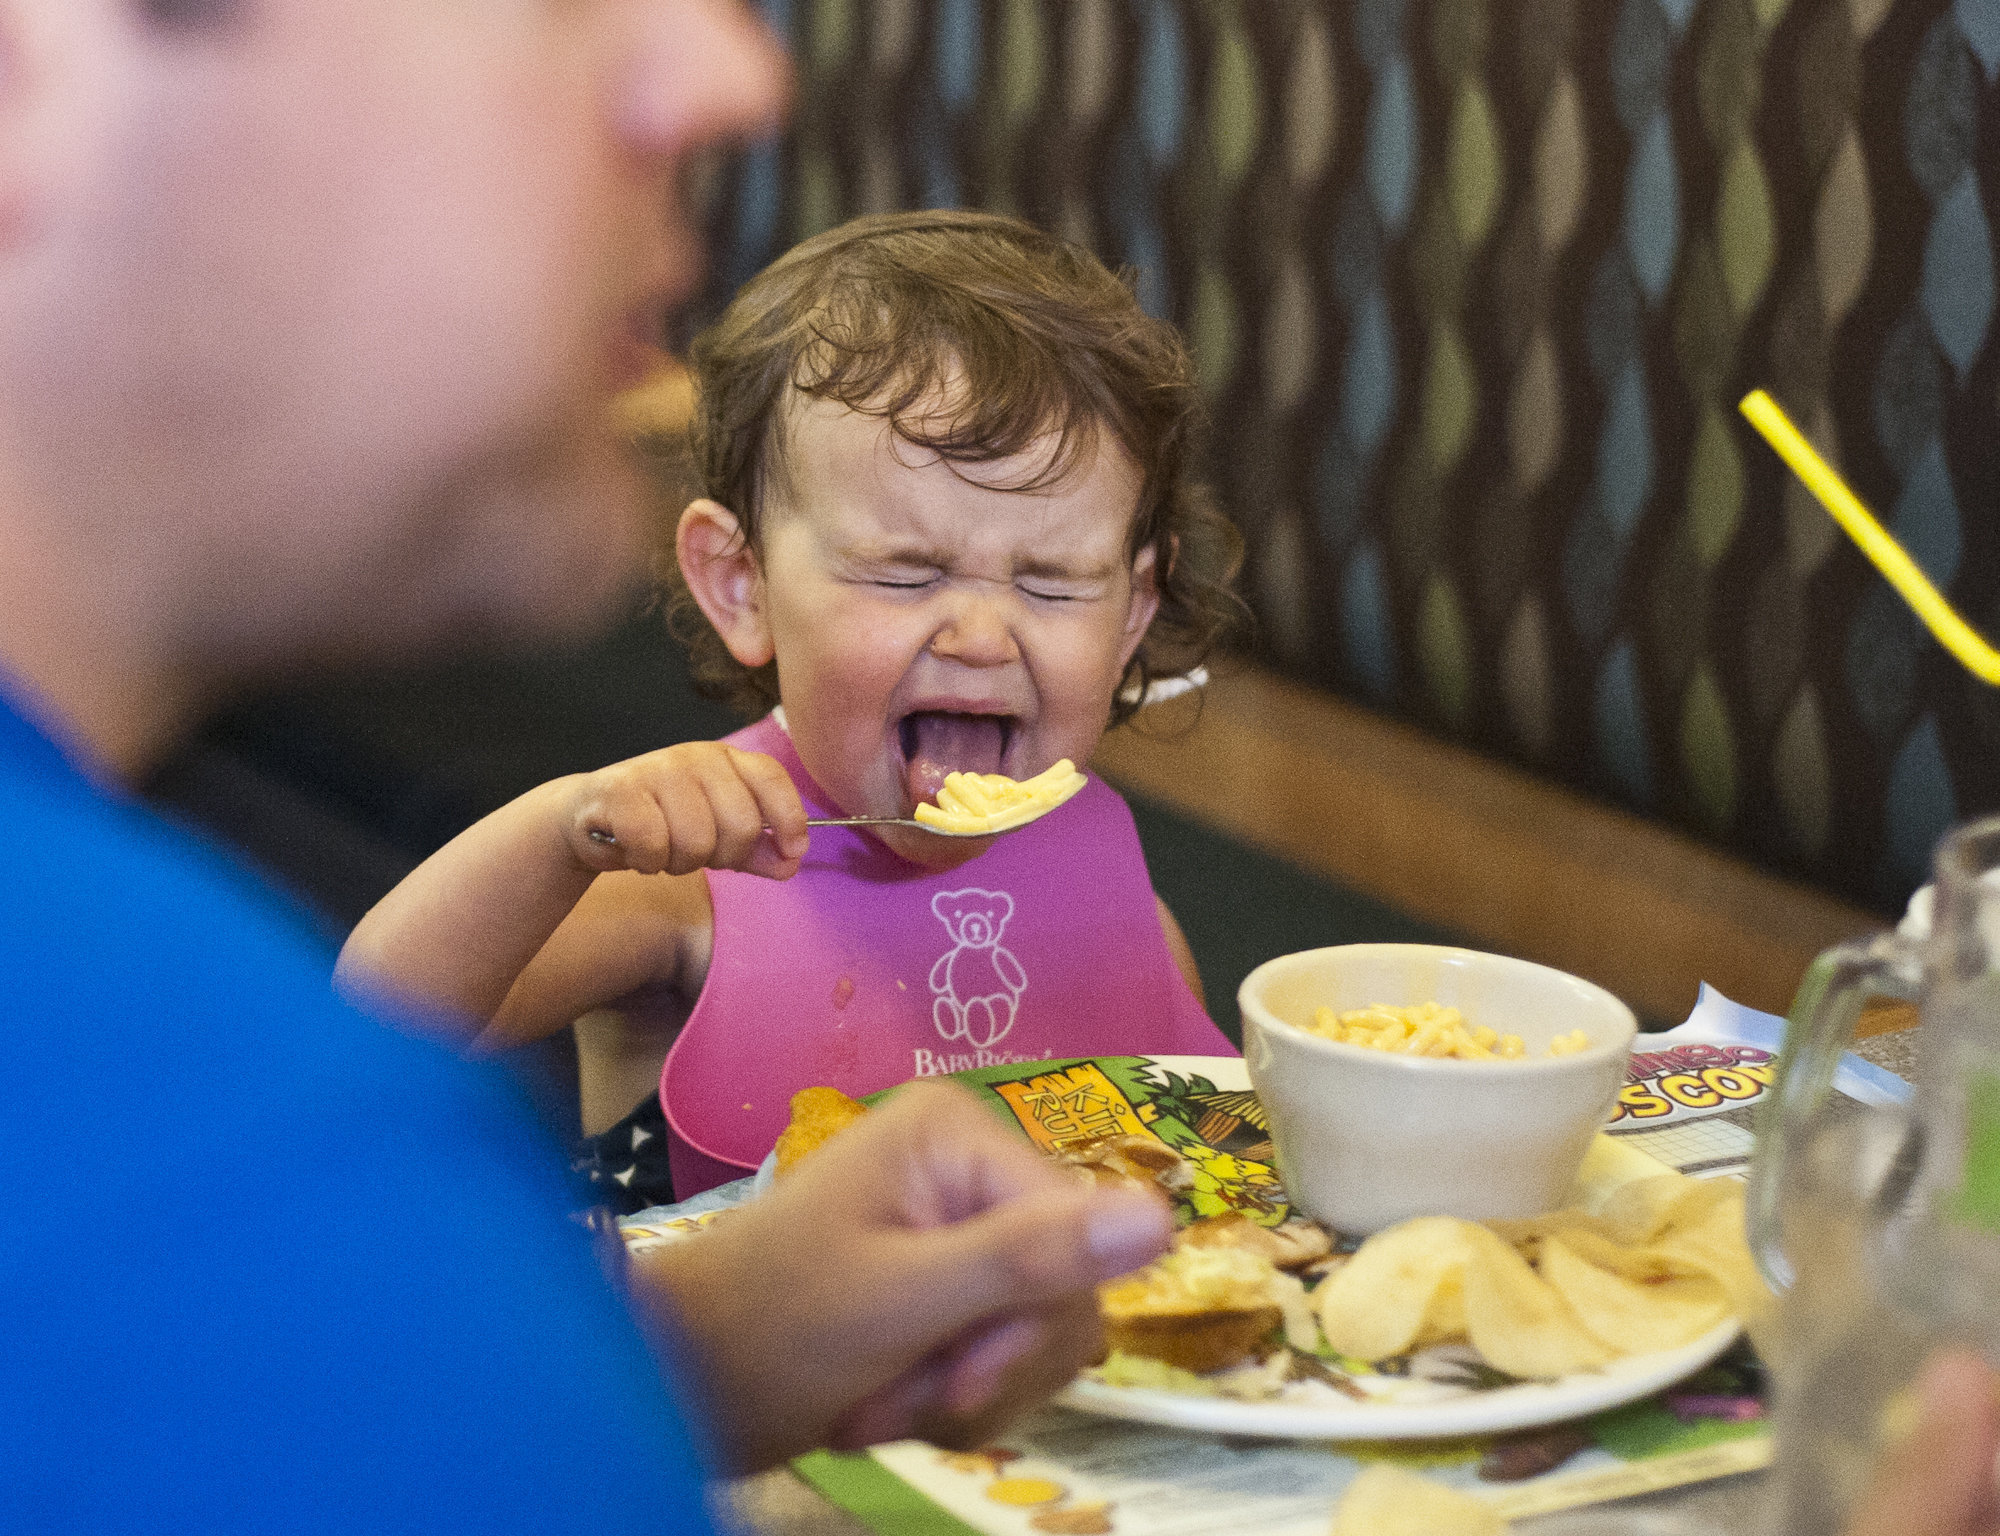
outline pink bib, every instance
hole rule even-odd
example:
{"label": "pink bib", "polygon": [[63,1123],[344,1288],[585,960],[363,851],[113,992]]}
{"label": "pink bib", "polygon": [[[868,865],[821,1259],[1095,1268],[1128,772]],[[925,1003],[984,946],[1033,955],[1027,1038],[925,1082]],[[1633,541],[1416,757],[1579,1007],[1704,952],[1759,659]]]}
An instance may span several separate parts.
{"label": "pink bib", "polygon": [[[805,865],[788,883],[723,870],[707,872],[714,908],[713,954],[704,990],[666,1061],[661,1081],[676,1196],[683,1198],[757,1168],[788,1121],[791,1094],[809,1086],[830,1085],[856,1097],[918,1077],[1018,1061],[1103,1054],[1237,1055],[1196,1000],[1167,949],[1130,811],[1116,793],[1095,776],[1071,801],[951,871],[923,871],[858,830],[815,828]],[[731,745],[772,755],[789,771],[811,815],[840,815],[806,773],[784,728],[769,717],[728,738]]]}

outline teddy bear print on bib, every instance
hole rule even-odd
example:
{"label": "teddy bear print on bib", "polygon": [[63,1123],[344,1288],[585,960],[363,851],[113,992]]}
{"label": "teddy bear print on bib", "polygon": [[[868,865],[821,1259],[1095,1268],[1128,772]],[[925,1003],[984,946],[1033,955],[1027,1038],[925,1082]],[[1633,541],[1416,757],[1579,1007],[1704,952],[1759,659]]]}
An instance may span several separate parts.
{"label": "teddy bear print on bib", "polygon": [[945,1041],[964,1039],[975,1048],[986,1049],[1006,1036],[1013,1029],[1018,1003],[1027,986],[1025,970],[1000,940],[1015,908],[1010,894],[969,888],[934,894],[930,906],[952,940],[953,947],[941,955],[930,970],[928,984],[934,996],[933,1023]]}

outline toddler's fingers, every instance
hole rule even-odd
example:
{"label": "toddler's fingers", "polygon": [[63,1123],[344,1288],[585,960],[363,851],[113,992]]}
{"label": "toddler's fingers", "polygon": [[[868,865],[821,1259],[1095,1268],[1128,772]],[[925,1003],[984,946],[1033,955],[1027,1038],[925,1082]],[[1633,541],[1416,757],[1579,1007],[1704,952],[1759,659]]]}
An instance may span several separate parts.
{"label": "toddler's fingers", "polygon": [[727,758],[719,756],[703,763],[698,776],[715,825],[715,845],[708,863],[711,868],[746,869],[765,836],[759,804]]}
{"label": "toddler's fingers", "polygon": [[770,828],[770,844],[784,861],[795,861],[804,857],[809,843],[806,810],[795,785],[781,764],[766,755],[731,748],[729,757],[740,779],[756,802],[761,825]]}
{"label": "toddler's fingers", "polygon": [[797,873],[801,863],[800,858],[784,856],[780,853],[769,836],[762,836],[747,860],[740,866],[744,871],[763,878],[782,881],[790,879]]}
{"label": "toddler's fingers", "polygon": [[663,867],[665,872],[678,875],[689,873],[712,864],[717,843],[717,824],[705,788],[698,777],[691,775],[682,779],[681,792],[662,796],[658,802],[666,817],[672,840],[670,854]]}

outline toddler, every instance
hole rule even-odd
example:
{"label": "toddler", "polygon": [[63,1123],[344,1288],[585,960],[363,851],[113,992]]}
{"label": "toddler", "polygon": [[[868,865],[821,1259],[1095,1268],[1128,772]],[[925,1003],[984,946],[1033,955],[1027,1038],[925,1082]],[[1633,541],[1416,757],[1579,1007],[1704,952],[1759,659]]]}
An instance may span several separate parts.
{"label": "toddler", "polygon": [[[340,959],[343,982],[411,993],[481,1022],[480,1047],[514,1046],[576,1024],[586,1132],[598,1132],[656,1093],[665,1124],[642,1108],[607,1137],[662,1141],[678,1198],[754,1169],[774,1144],[798,1088],[828,1084],[858,1096],[914,1077],[1033,1059],[1104,1053],[1217,1054],[1231,1049],[1204,1011],[1186,942],[1152,889],[1127,806],[1100,780],[1023,830],[969,841],[904,829],[805,829],[807,816],[906,815],[956,769],[1027,778],[1065,757],[1085,765],[1104,730],[1135,711],[1150,681],[1198,664],[1231,618],[1238,539],[1189,476],[1197,398],[1181,340],[1087,252],[1003,216],[935,212],[863,218],[800,245],[753,280],[691,351],[699,401],[691,439],[706,492],[679,521],[670,611],[702,683],[762,718],[721,743],[686,743],[534,789],[440,849],[361,922]],[[633,1207],[666,1195],[639,1173],[611,1167]]]}

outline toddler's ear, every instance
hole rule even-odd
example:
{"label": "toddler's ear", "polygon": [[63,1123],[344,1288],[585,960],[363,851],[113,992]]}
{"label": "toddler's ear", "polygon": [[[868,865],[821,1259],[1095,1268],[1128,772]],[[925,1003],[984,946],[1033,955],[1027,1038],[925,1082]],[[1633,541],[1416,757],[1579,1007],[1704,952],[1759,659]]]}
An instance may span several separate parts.
{"label": "toddler's ear", "polygon": [[704,498],[693,501],[683,513],[677,529],[676,550],[679,567],[693,597],[736,660],[748,668],[761,667],[773,659],[774,649],[765,607],[763,577],[755,549],[744,536],[736,516],[716,501]]}
{"label": "toddler's ear", "polygon": [[1139,551],[1132,564],[1128,612],[1124,628],[1121,667],[1130,661],[1158,609],[1160,601],[1156,546],[1148,544]]}

